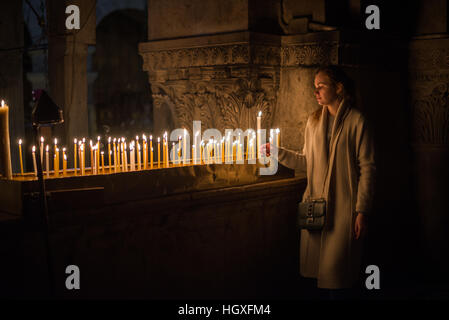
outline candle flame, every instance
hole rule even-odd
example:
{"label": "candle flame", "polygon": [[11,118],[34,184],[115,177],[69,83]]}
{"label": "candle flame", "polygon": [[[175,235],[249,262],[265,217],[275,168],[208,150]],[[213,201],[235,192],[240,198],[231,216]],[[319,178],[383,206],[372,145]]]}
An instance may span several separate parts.
{"label": "candle flame", "polygon": [[74,142],[74,144],[77,144],[77,139],[75,137]]}
{"label": "candle flame", "polygon": [[262,111],[259,111],[258,116],[259,117],[263,116],[262,115]]}
{"label": "candle flame", "polygon": [[116,142],[116,138],[114,138],[113,140],[114,144]]}
{"label": "candle flame", "polygon": [[57,138],[55,138],[54,141],[55,145],[57,145]]}
{"label": "candle flame", "polygon": [[36,149],[36,147],[34,145],[32,148],[32,152],[34,153]]}
{"label": "candle flame", "polygon": [[278,127],[276,130],[276,133],[279,133],[280,131],[280,129]]}
{"label": "candle flame", "polygon": [[154,139],[153,138],[151,134],[150,136],[150,140]]}
{"label": "candle flame", "polygon": [[67,155],[65,153],[63,157],[65,162],[66,160],[67,162]]}
{"label": "candle flame", "polygon": [[49,145],[47,145],[46,148],[46,152],[50,151],[49,150]]}
{"label": "candle flame", "polygon": [[103,156],[104,155],[104,151],[101,151],[101,155]]}
{"label": "candle flame", "polygon": [[40,139],[42,143],[44,142],[44,138],[45,137],[41,136],[41,139]]}
{"label": "candle flame", "polygon": [[84,139],[83,137],[82,142],[85,143],[85,138]]}
{"label": "candle flame", "polygon": [[112,142],[111,141],[111,137],[108,138],[108,143]]}
{"label": "candle flame", "polygon": [[92,149],[93,145],[92,140],[90,140],[90,146]]}
{"label": "candle flame", "polygon": [[65,146],[63,149],[63,152],[67,151],[66,150]]}
{"label": "candle flame", "polygon": [[100,136],[99,137],[98,135],[97,140],[100,141]]}
{"label": "candle flame", "polygon": [[22,139],[19,139],[19,145],[23,144],[22,143]]}
{"label": "candle flame", "polygon": [[5,102],[3,101],[5,100],[1,100],[1,107],[4,107]]}

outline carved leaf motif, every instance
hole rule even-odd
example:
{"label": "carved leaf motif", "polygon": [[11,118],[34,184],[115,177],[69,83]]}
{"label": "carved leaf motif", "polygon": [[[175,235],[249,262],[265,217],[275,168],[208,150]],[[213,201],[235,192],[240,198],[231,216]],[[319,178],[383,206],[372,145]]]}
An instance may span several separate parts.
{"label": "carved leaf motif", "polygon": [[432,144],[449,144],[449,116],[448,83],[441,83],[434,88],[431,94],[415,101],[413,106],[414,112],[414,127],[415,141],[419,143]]}

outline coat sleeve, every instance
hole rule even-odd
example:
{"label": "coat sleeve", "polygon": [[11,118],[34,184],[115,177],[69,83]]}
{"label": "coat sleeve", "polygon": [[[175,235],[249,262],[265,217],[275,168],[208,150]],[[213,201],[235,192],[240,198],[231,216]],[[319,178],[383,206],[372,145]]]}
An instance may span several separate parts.
{"label": "coat sleeve", "polygon": [[304,153],[301,153],[294,151],[282,147],[278,147],[278,161],[284,166],[294,170],[306,171],[306,158]]}
{"label": "coat sleeve", "polygon": [[305,139],[303,148],[302,153],[294,151],[281,147],[278,148],[278,161],[283,165],[291,169],[300,171],[301,173],[306,174],[307,170],[307,166],[306,155],[307,145],[308,133],[310,129],[310,117],[306,123],[305,134]]}
{"label": "coat sleeve", "polygon": [[356,153],[359,172],[356,207],[356,211],[367,215],[371,214],[374,193],[376,165],[375,164],[375,156],[374,143],[371,130],[367,124],[366,120],[362,117],[357,130],[357,138]]}

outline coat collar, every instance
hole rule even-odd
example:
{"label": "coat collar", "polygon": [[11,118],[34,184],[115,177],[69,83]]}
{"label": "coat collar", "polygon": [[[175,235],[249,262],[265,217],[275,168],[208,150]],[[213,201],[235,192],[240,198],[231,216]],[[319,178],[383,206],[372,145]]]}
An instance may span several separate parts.
{"label": "coat collar", "polygon": [[348,103],[343,99],[337,110],[337,111],[331,133],[331,140],[329,146],[326,139],[327,133],[329,112],[327,106],[323,106],[321,111],[321,115],[320,119],[319,126],[320,144],[319,148],[325,157],[325,161],[328,162],[330,153],[330,150],[334,144],[335,140],[338,136],[338,134],[342,126],[343,122],[349,111],[350,107]]}

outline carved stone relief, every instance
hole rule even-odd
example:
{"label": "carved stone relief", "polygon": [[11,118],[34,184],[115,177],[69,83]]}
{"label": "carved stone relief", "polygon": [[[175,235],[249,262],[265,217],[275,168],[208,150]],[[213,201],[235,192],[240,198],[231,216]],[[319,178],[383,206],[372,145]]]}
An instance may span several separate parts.
{"label": "carved stone relief", "polygon": [[448,89],[449,83],[449,38],[444,39],[426,40],[415,41],[411,46],[409,62],[409,69],[411,73],[410,82],[413,116],[412,115],[413,142],[417,144],[423,144],[442,145],[449,146],[449,112],[448,97],[449,93]]}
{"label": "carved stone relief", "polygon": [[437,84],[432,90],[430,94],[422,96],[414,101],[413,110],[413,135],[415,143],[424,144],[428,144],[449,145],[449,102],[448,98],[449,92],[448,90],[449,82]]}
{"label": "carved stone relief", "polygon": [[283,47],[270,45],[246,43],[163,50],[153,50],[141,52],[144,62],[143,69],[148,72],[154,103],[154,120],[156,124],[161,108],[168,108],[173,115],[174,128],[184,127],[191,130],[193,120],[201,120],[203,128],[216,128],[223,131],[228,128],[240,128],[244,130],[248,128],[256,128],[256,114],[262,110],[262,127],[272,128],[280,82],[280,68],[285,67],[315,66],[326,63],[338,63],[338,45],[334,41],[308,44],[296,44]]}

